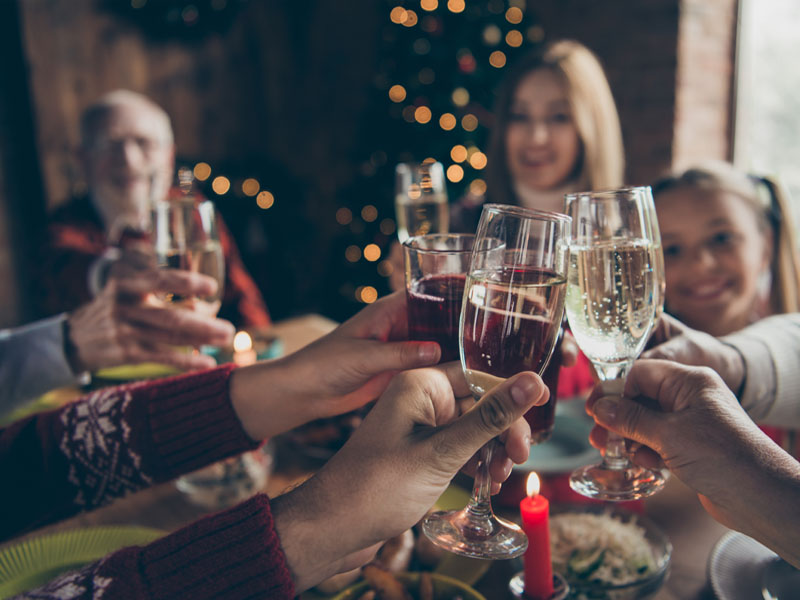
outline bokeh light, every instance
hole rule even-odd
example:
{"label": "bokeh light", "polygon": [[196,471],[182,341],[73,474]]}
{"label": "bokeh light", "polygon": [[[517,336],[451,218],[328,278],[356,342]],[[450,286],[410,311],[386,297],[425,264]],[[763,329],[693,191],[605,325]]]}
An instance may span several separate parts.
{"label": "bokeh light", "polygon": [[475,130],[478,126],[478,120],[476,116],[472,114],[466,114],[461,121],[462,128],[466,131],[470,132]]}
{"label": "bokeh light", "polygon": [[459,13],[463,12],[465,8],[465,4],[464,0],[448,0],[447,6],[450,11],[454,13]]}
{"label": "bokeh light", "polygon": [[388,93],[390,100],[396,103],[399,103],[405,100],[407,94],[405,89],[402,85],[396,84],[390,88]]}
{"label": "bokeh light", "polygon": [[426,85],[432,84],[435,81],[436,77],[434,70],[430,68],[426,67],[419,71],[418,75],[418,79],[421,84]]}
{"label": "bokeh light", "polygon": [[523,41],[523,36],[521,32],[517,30],[510,30],[506,35],[505,40],[507,44],[511,47],[518,47],[522,45]]}
{"label": "bokeh light", "polygon": [[482,179],[474,179],[470,184],[469,189],[471,194],[478,196],[485,194],[487,187],[486,182]]}
{"label": "bokeh light", "polygon": [[450,165],[447,170],[446,173],[448,180],[454,183],[458,183],[463,179],[464,175],[464,171],[462,167],[458,165]]}
{"label": "bokeh light", "polygon": [[426,106],[419,106],[415,111],[414,116],[415,119],[418,123],[425,124],[431,121],[432,115],[430,108]]}
{"label": "bokeh light", "polygon": [[381,248],[376,244],[372,243],[367,245],[364,249],[363,254],[365,259],[370,262],[374,262],[380,259],[381,253]]}
{"label": "bokeh light", "polygon": [[370,304],[376,301],[378,297],[378,292],[374,287],[370,286],[359,286],[356,291],[356,299],[366,304]]}
{"label": "bokeh light", "polygon": [[401,24],[408,19],[407,18],[406,10],[400,6],[396,6],[391,10],[390,15],[390,19],[393,23],[397,24]]}
{"label": "bokeh light", "polygon": [[247,196],[255,196],[259,193],[260,186],[259,182],[253,178],[246,178],[242,183],[241,188],[243,193]]}
{"label": "bokeh light", "polygon": [[451,113],[444,113],[439,120],[439,124],[442,129],[446,131],[449,131],[455,128],[457,121],[456,117]]}
{"label": "bokeh light", "polygon": [[356,245],[349,245],[345,251],[345,257],[348,262],[355,263],[360,259],[361,255],[361,249]]}
{"label": "bokeh light", "polygon": [[379,226],[381,233],[388,236],[393,234],[396,229],[396,225],[393,219],[389,218],[384,218],[381,222]]}
{"label": "bokeh light", "polygon": [[210,175],[212,171],[210,165],[204,162],[201,162],[196,164],[193,170],[194,177],[199,181],[203,181],[207,180]]}
{"label": "bokeh light", "polygon": [[462,162],[467,159],[467,155],[468,156],[466,147],[460,144],[453,146],[450,152],[450,155],[453,161],[458,163]]}
{"label": "bokeh light", "polygon": [[412,27],[416,25],[418,21],[418,17],[416,13],[412,10],[406,10],[406,18],[401,25],[408,27]]}
{"label": "bokeh light", "polygon": [[469,161],[470,165],[476,170],[480,170],[486,167],[487,163],[487,157],[483,152],[478,151],[470,156]]}
{"label": "bokeh light", "polygon": [[484,30],[482,35],[484,42],[488,45],[492,46],[497,45],[500,41],[502,37],[502,33],[499,27],[493,24],[487,26]]}
{"label": "bokeh light", "polygon": [[212,188],[215,193],[219,195],[223,195],[227,193],[230,189],[230,183],[229,179],[223,176],[217,176],[212,182]]}
{"label": "bokeh light", "polygon": [[523,19],[523,13],[521,9],[517,7],[511,6],[506,12],[505,17],[508,22],[512,24],[519,24]]}
{"label": "bokeh light", "polygon": [[349,208],[345,207],[340,207],[336,212],[336,221],[341,225],[347,225],[351,222],[353,217],[352,212]]}
{"label": "bokeh light", "polygon": [[452,93],[451,97],[453,104],[459,107],[464,107],[469,103],[470,97],[469,93],[464,87],[460,87],[455,89]]}
{"label": "bokeh light", "polygon": [[411,123],[415,123],[415,116],[416,106],[410,105],[403,108],[402,113],[403,118],[406,122]]}
{"label": "bokeh light", "polygon": [[258,194],[256,202],[258,207],[262,209],[268,209],[273,206],[274,202],[274,196],[270,191],[264,190]]}
{"label": "bokeh light", "polygon": [[420,3],[421,8],[426,11],[435,11],[438,7],[438,0],[421,0]]}
{"label": "bokeh light", "polygon": [[365,205],[361,211],[361,216],[364,221],[368,222],[372,222],[376,220],[378,215],[378,211],[376,207],[372,205]]}
{"label": "bokeh light", "polygon": [[489,58],[489,62],[493,67],[497,68],[501,68],[505,66],[507,61],[506,54],[499,50],[495,50],[497,51],[492,52]]}
{"label": "bokeh light", "polygon": [[384,260],[379,263],[377,267],[377,271],[381,276],[385,277],[389,277],[394,271],[394,267],[391,262],[387,260]]}

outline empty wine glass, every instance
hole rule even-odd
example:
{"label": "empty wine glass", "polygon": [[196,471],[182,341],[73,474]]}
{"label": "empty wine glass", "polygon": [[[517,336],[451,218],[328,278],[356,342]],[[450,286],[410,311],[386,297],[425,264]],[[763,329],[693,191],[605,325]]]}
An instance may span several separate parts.
{"label": "empty wine glass", "polygon": [[402,244],[408,237],[438,233],[447,233],[449,225],[448,201],[443,167],[441,163],[430,160],[420,163],[399,163],[396,168],[395,193],[395,203],[398,239]]}
{"label": "empty wine glass", "polygon": [[[567,265],[564,243],[569,229],[570,218],[560,214],[529,210],[513,206],[486,204],[483,209],[474,244],[465,289],[459,332],[462,367],[470,389],[476,400],[494,386],[521,371],[543,372],[552,354],[562,325]],[[521,555],[527,547],[527,538],[519,526],[494,516],[490,498],[491,482],[489,470],[494,441],[481,449],[472,498],[463,510],[431,513],[422,523],[423,531],[437,544],[455,553],[478,558],[505,559]]]}
{"label": "empty wine glass", "polygon": [[[646,343],[663,301],[663,258],[658,227],[648,186],[608,191],[571,194],[566,195],[566,211],[572,218],[572,228],[569,239],[569,263],[566,310],[570,328],[580,348],[593,364],[606,394],[619,396],[623,393],[626,375]],[[633,500],[651,495],[663,487],[665,478],[661,471],[642,468],[632,464],[626,455],[624,439],[610,431],[602,462],[573,471],[570,481],[571,488],[584,495],[607,500]]]}

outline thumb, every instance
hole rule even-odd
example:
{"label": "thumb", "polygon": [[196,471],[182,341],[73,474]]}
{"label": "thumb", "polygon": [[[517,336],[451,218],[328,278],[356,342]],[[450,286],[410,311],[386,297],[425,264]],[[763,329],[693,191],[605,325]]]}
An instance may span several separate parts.
{"label": "thumb", "polygon": [[475,454],[482,446],[507,429],[532,406],[545,404],[549,397],[549,391],[539,376],[531,372],[523,372],[512,377],[490,390],[467,412],[458,419],[436,433],[434,441],[438,448],[446,448],[448,452],[437,452],[437,456],[452,463],[453,471],[457,470]]}
{"label": "thumb", "polygon": [[596,422],[607,429],[624,437],[651,447],[657,450],[660,445],[658,438],[658,433],[660,429],[659,415],[641,404],[625,397],[613,396],[605,396],[598,399],[593,405],[592,410]]}
{"label": "thumb", "polygon": [[366,359],[365,363],[367,372],[376,375],[386,371],[405,370],[431,366],[436,364],[442,355],[439,345],[434,342],[417,342],[413,341],[391,342],[385,342],[369,340],[364,342],[363,351]]}

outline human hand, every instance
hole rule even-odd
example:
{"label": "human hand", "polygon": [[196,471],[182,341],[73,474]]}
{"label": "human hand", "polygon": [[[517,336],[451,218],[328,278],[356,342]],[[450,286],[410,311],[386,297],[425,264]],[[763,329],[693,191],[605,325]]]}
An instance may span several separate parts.
{"label": "human hand", "polygon": [[[689,367],[666,361],[643,359],[635,363],[627,378],[624,398],[609,398],[594,392],[586,406],[600,426],[644,445],[633,452],[632,461],[652,468],[662,462],[680,479],[697,492],[704,507],[714,518],[726,526],[753,535],[762,541],[767,526],[763,522],[765,514],[772,520],[789,498],[781,493],[773,494],[777,482],[794,480],[795,498],[800,484],[800,466],[768,438],[747,415],[716,373],[705,367]],[[606,430],[596,427],[591,434],[592,444],[599,448],[605,444]],[[792,518],[788,516],[786,521],[775,518],[776,523],[790,524]]]}
{"label": "human hand", "polygon": [[191,296],[207,296],[216,293],[217,283],[211,278],[197,273],[150,267],[143,265],[126,271],[126,277],[112,276],[97,297],[68,316],[69,342],[68,358],[75,372],[87,370],[92,371],[105,367],[146,362],[156,362],[174,366],[182,370],[210,368],[216,364],[213,358],[197,353],[186,353],[179,346],[198,346],[204,344],[226,345],[231,343],[234,329],[230,322],[205,316],[190,310],[157,306],[148,301],[152,293],[159,291]]}
{"label": "human hand", "polygon": [[743,357],[735,348],[710,335],[691,328],[671,316],[663,314],[648,344],[650,349],[643,353],[643,358],[672,360],[683,364],[709,367],[718,373],[731,391],[739,395],[744,384],[746,367]]}
{"label": "human hand", "polygon": [[[483,445],[515,424],[531,406],[543,404],[550,397],[539,376],[529,372],[518,374],[492,389],[471,410],[459,416],[457,398],[467,396],[469,391],[458,363],[449,363],[435,368],[404,372],[395,378],[362,424],[342,449],[315,476],[300,487],[273,501],[273,515],[298,593],[336,572],[350,569],[368,560],[380,542],[400,533],[419,521],[435,502],[461,467]],[[513,457],[515,462],[525,461],[529,449],[525,446],[523,455]]]}
{"label": "human hand", "polygon": [[396,292],[369,305],[329,334],[291,355],[275,361],[261,363],[235,372],[231,380],[231,395],[234,406],[247,433],[254,439],[264,439],[289,430],[313,420],[347,413],[377,398],[398,371],[437,364],[441,354],[440,347],[434,342],[407,341],[407,318],[404,292]]}

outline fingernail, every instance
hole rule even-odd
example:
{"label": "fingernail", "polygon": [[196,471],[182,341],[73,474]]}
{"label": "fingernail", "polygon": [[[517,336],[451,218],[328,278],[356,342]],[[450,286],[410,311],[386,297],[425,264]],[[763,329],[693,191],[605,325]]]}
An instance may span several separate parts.
{"label": "fingernail", "polygon": [[426,362],[434,362],[438,360],[439,354],[439,349],[438,344],[432,343],[428,343],[426,344],[422,344],[419,346],[418,355],[421,361]]}
{"label": "fingernail", "polygon": [[593,411],[596,417],[601,421],[610,423],[616,420],[618,403],[616,399],[609,398],[601,398],[596,401],[594,405]]}
{"label": "fingernail", "polygon": [[515,381],[511,389],[511,394],[513,399],[517,405],[524,406],[529,405],[531,397],[535,392],[535,382],[530,376],[522,376]]}

